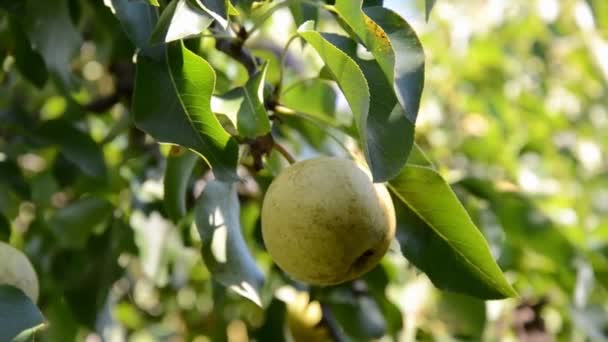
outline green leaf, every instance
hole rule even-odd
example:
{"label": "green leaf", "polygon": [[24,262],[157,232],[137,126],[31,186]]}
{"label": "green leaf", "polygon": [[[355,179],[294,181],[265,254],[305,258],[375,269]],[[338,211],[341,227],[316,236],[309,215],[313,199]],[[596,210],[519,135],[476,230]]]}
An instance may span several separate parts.
{"label": "green leaf", "polygon": [[49,226],[61,246],[80,249],[86,246],[87,241],[95,229],[109,218],[114,208],[111,203],[99,198],[91,197],[87,197],[76,201],[63,208],[58,209],[49,221]]}
{"label": "green leaf", "polygon": [[186,49],[181,43],[177,42],[169,45],[164,62],[158,62],[144,56],[138,58],[135,90],[133,104],[136,125],[159,141],[183,146],[192,149],[203,157],[213,169],[215,175],[218,179],[227,180],[236,179],[236,167],[238,159],[238,143],[224,129],[211,110],[210,103],[215,84],[215,74],[211,65],[202,58]]}
{"label": "green leaf", "polygon": [[225,183],[217,181],[208,182],[203,192],[197,201],[195,212],[195,221],[203,243],[202,255],[206,265],[215,280],[258,305],[261,306],[260,290],[264,282],[264,276],[257,266],[245,243],[241,230],[239,218],[240,207],[235,183]]}
{"label": "green leaf", "polygon": [[305,3],[299,3],[297,2],[289,5],[289,9],[293,17],[296,26],[299,26],[305,22],[311,20],[317,22],[319,15],[319,8],[313,5]]}
{"label": "green leaf", "polygon": [[482,179],[474,178],[465,178],[458,183],[472,194],[488,201],[493,211],[496,215],[509,240],[516,246],[528,248],[548,257],[548,261],[552,262],[555,269],[561,271],[565,270],[565,266],[574,255],[574,248],[568,240],[536,206],[531,200],[520,193],[511,189],[500,190],[494,183]]}
{"label": "green leaf", "polygon": [[336,92],[329,82],[317,78],[300,81],[293,84],[284,90],[281,95],[281,103],[293,110],[324,118],[335,116],[337,96]]}
{"label": "green leaf", "polygon": [[268,64],[266,63],[261,69],[251,76],[245,85],[231,90],[225,94],[214,99],[217,105],[217,111],[227,116],[237,128],[239,135],[243,137],[253,138],[264,135],[270,132],[270,121],[264,105],[264,85]]}
{"label": "green leaf", "polygon": [[447,325],[451,335],[459,339],[471,341],[478,341],[482,340],[482,335],[484,331],[486,320],[486,307],[484,301],[477,298],[455,293],[443,292],[440,296],[438,308],[437,312],[440,320]]}
{"label": "green leaf", "polygon": [[54,144],[58,145],[60,152],[70,161],[79,167],[84,174],[95,178],[105,178],[106,174],[106,167],[102,150],[100,146],[86,133],[76,128],[70,123],[62,119],[51,120],[46,121],[36,130],[36,134]]}
{"label": "green leaf", "polygon": [[[413,144],[414,134],[414,124],[407,119],[404,111],[399,104],[390,84],[385,77],[378,64],[374,61],[367,61],[356,57],[352,57],[356,62],[363,72],[369,86],[370,96],[370,106],[366,129],[367,145],[367,158],[376,182],[385,181],[397,175],[406,163]],[[333,34],[326,34],[322,36],[349,56],[356,56],[356,42],[346,37]]]}
{"label": "green leaf", "polygon": [[11,286],[5,285],[0,285],[0,341],[23,341],[40,329],[44,323],[44,317],[40,311],[27,295],[20,290]]}
{"label": "green leaf", "polygon": [[335,315],[337,320],[344,329],[347,334],[358,341],[367,341],[381,338],[386,332],[386,323],[379,306],[371,296],[348,293],[330,302],[332,310]]}
{"label": "green leaf", "polygon": [[[81,47],[82,39],[79,32],[71,20],[67,0],[52,0],[41,2],[31,0],[27,2],[27,15],[23,17],[24,28],[32,45],[43,57],[50,72],[54,75],[61,81],[62,85],[70,89],[75,87],[75,82],[71,68],[71,60]],[[56,38],[61,36],[61,40]]]}
{"label": "green leaf", "polygon": [[167,159],[167,163],[164,178],[164,202],[167,213],[173,222],[178,222],[187,214],[186,205],[186,193],[188,184],[190,177],[198,159],[197,155],[190,151],[186,150],[176,155],[170,154]]}
{"label": "green leaf", "polygon": [[389,188],[395,197],[395,204],[398,216],[398,237],[404,255],[415,265],[427,274],[435,286],[443,290],[458,292],[484,299],[496,299],[515,296],[515,292],[504,277],[500,269],[492,257],[487,243],[449,186],[438,173],[429,168],[407,165],[398,176],[389,182]]}
{"label": "green leaf", "polygon": [[367,48],[373,55],[392,85],[394,78],[394,73],[395,57],[392,45],[387,35],[381,27],[365,15],[362,10],[362,6],[363,0],[336,0],[335,8],[339,16],[348,27]]}
{"label": "green leaf", "polygon": [[11,26],[11,30],[13,34],[15,45],[15,63],[20,73],[37,87],[42,89],[48,77],[48,72],[44,60],[40,54],[32,48],[28,37],[19,23],[15,20],[10,20]]}
{"label": "green leaf", "polygon": [[435,170],[435,166],[429,158],[419,146],[415,143],[411,151],[408,159],[407,162],[409,164],[428,167]]}
{"label": "green leaf", "polygon": [[149,4],[155,6],[155,7],[159,7],[160,5],[158,1],[159,0],[147,0]]}
{"label": "green leaf", "polygon": [[168,42],[191,37],[199,34],[210,26],[214,19],[204,11],[194,5],[188,0],[172,0],[162,13],[151,36],[150,41],[153,44]]}
{"label": "green leaf", "polygon": [[413,29],[401,16],[389,9],[381,7],[371,7],[365,9],[365,13],[377,24],[379,25],[388,36],[394,53],[394,74],[393,87],[398,100],[401,105],[404,109],[407,117],[412,123],[415,123],[419,109],[424,83],[424,68],[425,58],[422,45]]}
{"label": "green leaf", "polygon": [[115,14],[129,39],[139,50],[138,56],[146,56],[155,60],[160,61],[164,59],[164,50],[161,46],[152,47],[150,43],[150,37],[156,25],[158,17],[157,9],[146,2],[139,2],[127,0],[111,0],[111,4]]}
{"label": "green leaf", "polygon": [[426,19],[427,21],[433,8],[436,2],[436,0],[425,0],[425,5]]}

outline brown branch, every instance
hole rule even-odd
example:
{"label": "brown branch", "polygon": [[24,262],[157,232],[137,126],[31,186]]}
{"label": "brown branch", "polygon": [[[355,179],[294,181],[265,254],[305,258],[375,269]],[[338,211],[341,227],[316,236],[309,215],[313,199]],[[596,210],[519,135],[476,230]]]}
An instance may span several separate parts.
{"label": "brown branch", "polygon": [[230,56],[245,67],[249,75],[253,75],[257,69],[258,63],[257,59],[243,46],[244,42],[248,38],[248,33],[243,26],[237,32],[237,38],[216,38],[215,45],[216,49]]}

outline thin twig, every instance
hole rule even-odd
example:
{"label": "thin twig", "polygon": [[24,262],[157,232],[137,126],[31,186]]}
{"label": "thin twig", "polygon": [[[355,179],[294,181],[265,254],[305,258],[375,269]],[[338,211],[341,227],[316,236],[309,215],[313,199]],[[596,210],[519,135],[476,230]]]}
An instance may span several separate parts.
{"label": "thin twig", "polygon": [[281,145],[275,141],[273,145],[273,148],[278,152],[291,164],[297,163],[294,157]]}

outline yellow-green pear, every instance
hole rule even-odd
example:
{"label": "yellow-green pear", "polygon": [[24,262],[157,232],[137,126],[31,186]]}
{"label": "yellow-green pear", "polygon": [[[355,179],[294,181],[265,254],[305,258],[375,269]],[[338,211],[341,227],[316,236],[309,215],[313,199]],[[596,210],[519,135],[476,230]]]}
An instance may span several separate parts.
{"label": "yellow-green pear", "polygon": [[37,301],[39,293],[39,285],[37,275],[32,265],[26,256],[20,251],[10,245],[0,241],[0,285],[9,285],[21,289],[34,303]]}
{"label": "yellow-green pear", "polygon": [[270,256],[279,267],[295,279],[312,284],[325,286],[338,284],[358,277],[370,270],[381,260],[394,236],[396,222],[393,204],[385,185],[373,183],[369,174],[351,160],[332,157],[322,157],[295,163],[281,172],[271,184],[265,196],[262,211],[262,229],[263,239]]}

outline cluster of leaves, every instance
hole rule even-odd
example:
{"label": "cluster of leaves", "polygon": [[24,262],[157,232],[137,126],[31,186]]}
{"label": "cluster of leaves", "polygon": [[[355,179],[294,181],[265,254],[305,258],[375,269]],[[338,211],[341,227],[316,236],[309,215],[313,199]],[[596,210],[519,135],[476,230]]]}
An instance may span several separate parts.
{"label": "cluster of leaves", "polygon": [[[558,25],[548,34],[534,16],[506,25],[500,40],[488,35],[471,45],[462,70],[441,36],[430,34],[429,44],[446,53],[434,57],[458,76],[445,80],[431,75],[426,95],[462,121],[445,123],[433,131],[417,121],[425,75],[425,57],[421,42],[406,19],[377,0],[286,1],[208,0],[134,1],[30,0],[16,3],[0,0],[0,57],[2,61],[0,103],[0,238],[22,248],[33,262],[41,280],[40,313],[12,288],[0,288],[0,303],[13,310],[28,309],[31,315],[0,315],[0,319],[17,320],[19,329],[37,326],[43,318],[49,323],[42,333],[48,340],[75,340],[89,332],[157,338],[206,336],[216,341],[243,335],[262,341],[284,340],[284,326],[303,340],[344,335],[356,340],[416,333],[416,326],[433,335],[433,323],[416,322],[422,311],[406,303],[408,293],[426,278],[443,291],[438,302],[439,319],[457,336],[480,339],[486,319],[483,299],[498,299],[516,295],[491,255],[500,256],[499,265],[517,275],[516,287],[532,298],[558,284],[564,294],[573,292],[577,278],[572,263],[575,254],[606,283],[608,257],[593,254],[602,233],[586,240],[582,230],[568,234],[557,228],[530,197],[505,180],[517,179],[520,155],[556,153],[545,145],[553,131],[571,123],[548,113],[539,97],[522,93],[515,100],[504,97],[502,87],[512,74],[502,56],[504,42],[514,38],[518,24],[545,34],[512,49],[513,59],[525,60],[530,47],[547,66],[550,37],[568,29]],[[360,155],[367,161],[375,181],[387,183],[397,209],[399,243],[376,269],[357,282],[319,290],[293,281],[273,266],[261,242],[259,216],[264,190],[290,157],[284,145],[301,159],[320,154]],[[322,304],[322,325],[301,319],[315,302],[298,306],[284,293],[287,286],[307,293]],[[454,192],[444,178],[446,169],[462,170]],[[522,110],[543,117],[525,116],[530,129],[518,134]],[[454,145],[437,144],[439,134],[447,135]],[[593,211],[591,201],[580,201],[581,212]],[[536,76],[544,81],[551,74],[548,66]],[[572,64],[588,62],[574,51]],[[601,182],[594,173],[586,186]],[[426,16],[436,1],[426,0]],[[556,168],[568,162],[556,156]],[[429,161],[422,149],[428,152],[439,168]],[[404,316],[415,322],[403,327]],[[504,145],[508,137],[518,142]],[[575,307],[583,318],[584,307]]]}

